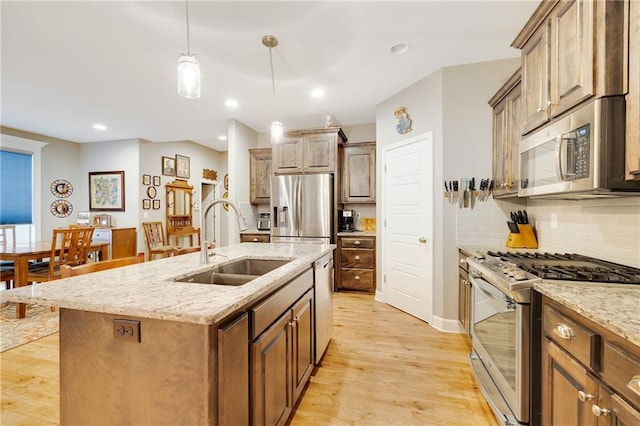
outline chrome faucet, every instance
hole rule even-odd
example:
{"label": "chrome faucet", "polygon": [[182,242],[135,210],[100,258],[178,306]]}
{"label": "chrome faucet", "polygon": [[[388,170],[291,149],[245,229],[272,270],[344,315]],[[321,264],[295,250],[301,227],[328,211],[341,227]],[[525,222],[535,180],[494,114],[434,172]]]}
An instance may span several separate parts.
{"label": "chrome faucet", "polygon": [[225,198],[219,198],[205,203],[201,210],[201,225],[202,229],[201,248],[200,264],[208,264],[208,241],[204,241],[207,235],[207,228],[206,215],[211,208],[217,204],[228,204],[234,211],[238,225],[239,231],[244,231],[248,229],[248,226],[245,219],[240,212],[237,206],[231,201]]}

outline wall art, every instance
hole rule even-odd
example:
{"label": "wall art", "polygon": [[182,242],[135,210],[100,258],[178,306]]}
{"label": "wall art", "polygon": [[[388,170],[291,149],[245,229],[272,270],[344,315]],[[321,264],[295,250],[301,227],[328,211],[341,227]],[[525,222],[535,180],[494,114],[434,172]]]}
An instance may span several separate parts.
{"label": "wall art", "polygon": [[108,171],[106,172],[89,172],[89,211],[125,211],[125,180],[124,171]]}

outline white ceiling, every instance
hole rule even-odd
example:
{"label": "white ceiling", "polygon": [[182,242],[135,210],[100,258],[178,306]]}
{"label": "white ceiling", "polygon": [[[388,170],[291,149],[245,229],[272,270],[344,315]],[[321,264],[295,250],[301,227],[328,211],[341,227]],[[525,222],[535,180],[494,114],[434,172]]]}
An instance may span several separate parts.
{"label": "white ceiling", "polygon": [[[335,122],[347,125],[375,122],[375,105],[442,67],[518,56],[519,52],[509,46],[536,7],[539,1],[491,1],[353,2],[189,1],[190,50],[198,56],[202,72],[202,97],[197,100],[186,100],[176,94],[176,67],[179,54],[186,51],[185,1],[1,1],[1,125],[79,142],[143,138],[154,142],[190,140],[224,151],[227,145],[217,137],[226,133],[228,119],[236,119],[259,132],[268,132],[274,113],[268,49],[261,44],[262,35],[274,34],[281,44],[273,51],[278,115],[287,129],[323,126],[326,113],[332,114]],[[392,55],[388,50],[396,42],[407,42],[411,49],[403,56]],[[323,87],[327,93],[321,100],[309,96],[314,87]],[[240,106],[233,111],[223,104],[228,97],[236,99]],[[93,123],[103,123],[109,128],[105,131],[93,130]]]}

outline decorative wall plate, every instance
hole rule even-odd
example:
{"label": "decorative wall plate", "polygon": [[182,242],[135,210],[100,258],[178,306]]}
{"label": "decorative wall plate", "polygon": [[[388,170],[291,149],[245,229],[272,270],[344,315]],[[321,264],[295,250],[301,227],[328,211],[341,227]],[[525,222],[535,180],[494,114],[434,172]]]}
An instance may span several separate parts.
{"label": "decorative wall plate", "polygon": [[73,191],[73,187],[69,181],[62,179],[57,179],[52,182],[50,189],[53,195],[60,198],[65,198],[71,195]]}
{"label": "decorative wall plate", "polygon": [[[229,207],[230,206],[226,203],[222,204],[224,209],[227,211],[228,211]],[[221,197],[226,198],[230,197],[228,192],[224,192],[223,196]]]}
{"label": "decorative wall plate", "polygon": [[54,216],[62,218],[67,217],[72,213],[73,209],[72,205],[66,200],[55,200],[50,207],[51,212]]}
{"label": "decorative wall plate", "polygon": [[157,191],[155,187],[153,186],[151,186],[147,188],[147,194],[150,199],[152,199],[156,197],[157,193]]}

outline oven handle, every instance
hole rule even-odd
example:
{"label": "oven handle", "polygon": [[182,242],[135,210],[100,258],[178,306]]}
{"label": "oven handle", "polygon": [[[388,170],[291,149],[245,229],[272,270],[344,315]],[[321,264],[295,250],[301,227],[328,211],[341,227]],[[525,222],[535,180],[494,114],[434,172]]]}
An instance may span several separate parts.
{"label": "oven handle", "polygon": [[486,293],[498,299],[502,302],[506,304],[505,311],[514,310],[516,305],[515,300],[510,297],[487,281],[480,277],[474,276],[473,273],[470,277],[472,284],[473,285],[477,286],[481,289]]}

